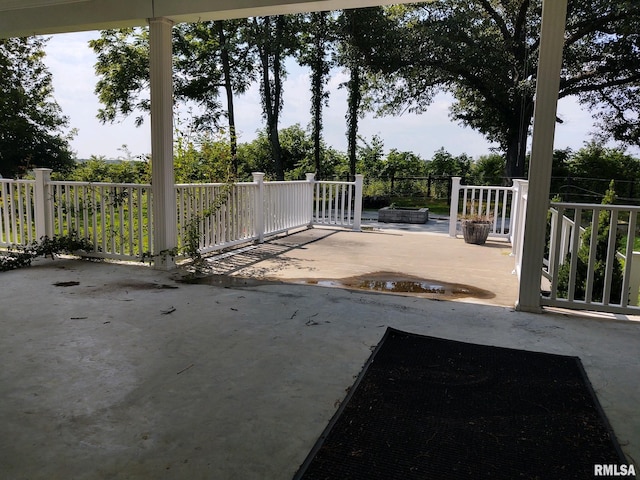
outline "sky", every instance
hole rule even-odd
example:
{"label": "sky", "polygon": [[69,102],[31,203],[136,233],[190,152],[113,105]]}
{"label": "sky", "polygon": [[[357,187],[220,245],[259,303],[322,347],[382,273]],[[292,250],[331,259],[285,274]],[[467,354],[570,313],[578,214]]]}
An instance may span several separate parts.
{"label": "sky", "polygon": [[[53,35],[47,44],[45,62],[53,76],[54,96],[64,115],[69,117],[71,127],[79,132],[71,144],[78,158],[88,158],[93,155],[110,159],[150,154],[150,123],[147,117],[141,128],[134,125],[134,115],[112,124],[102,124],[96,116],[101,105],[94,91],[97,80],[94,70],[96,57],[88,45],[88,40],[99,37],[99,31]],[[400,151],[411,151],[429,160],[440,147],[456,156],[465,153],[475,158],[490,153],[490,148],[498,146],[486,141],[482,135],[469,128],[461,126],[449,118],[449,108],[452,98],[446,94],[438,94],[426,113],[420,115],[406,114],[399,117],[374,118],[371,114],[360,121],[359,134],[369,141],[376,134],[383,140],[386,153],[394,148]],[[297,123],[306,128],[310,121],[310,92],[308,70],[292,64],[284,87],[284,102],[280,126],[284,128]],[[555,148],[579,149],[589,140],[594,129],[592,117],[571,98],[559,101],[558,115],[564,122],[556,128]],[[345,73],[336,69],[331,73],[329,107],[325,109],[323,134],[326,144],[340,151],[346,151],[346,91],[337,87],[347,79]],[[258,84],[236,100],[236,119],[240,142],[248,142],[256,138],[256,132],[263,128]]]}

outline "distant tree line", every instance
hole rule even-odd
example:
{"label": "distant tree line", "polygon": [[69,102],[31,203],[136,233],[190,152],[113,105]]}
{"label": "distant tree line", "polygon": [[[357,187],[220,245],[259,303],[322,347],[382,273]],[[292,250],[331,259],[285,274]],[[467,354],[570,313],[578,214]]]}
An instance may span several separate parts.
{"label": "distant tree line", "polygon": [[[370,139],[360,138],[357,147],[356,171],[365,177],[365,196],[387,200],[397,197],[416,197],[448,198],[451,176],[460,176],[464,185],[505,185],[509,180],[504,176],[505,156],[499,153],[491,153],[474,158],[465,154],[455,156],[441,148],[428,159],[411,152],[385,148],[381,137],[375,136]],[[608,148],[593,142],[574,152],[569,149],[555,150],[551,195],[561,200],[600,203],[613,179],[619,203],[637,203],[640,198],[640,160],[615,148]],[[206,133],[195,134],[178,132],[174,160],[176,183],[223,182],[228,180],[232,153],[226,138]],[[119,163],[96,157],[76,163],[64,173],[55,173],[53,178],[79,181],[130,183],[151,183],[152,158],[144,157],[136,159],[124,148],[125,155]],[[284,172],[286,180],[300,180],[315,169],[313,134],[297,124],[279,131]],[[239,143],[236,148],[237,181],[250,181],[252,172],[258,171],[265,172],[267,180],[275,180],[277,176],[271,161],[269,135],[263,131],[251,142]],[[347,153],[323,146],[326,179],[346,180],[352,178]]]}

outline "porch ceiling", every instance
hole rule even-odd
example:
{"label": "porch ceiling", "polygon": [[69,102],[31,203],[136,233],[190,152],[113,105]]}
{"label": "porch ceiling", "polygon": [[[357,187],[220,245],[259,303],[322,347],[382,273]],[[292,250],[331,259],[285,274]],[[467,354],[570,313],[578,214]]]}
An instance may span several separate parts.
{"label": "porch ceiling", "polygon": [[270,15],[374,6],[402,2],[389,0],[178,0],[0,0],[0,38],[116,28],[145,25],[148,18],[161,17],[169,18],[176,23]]}

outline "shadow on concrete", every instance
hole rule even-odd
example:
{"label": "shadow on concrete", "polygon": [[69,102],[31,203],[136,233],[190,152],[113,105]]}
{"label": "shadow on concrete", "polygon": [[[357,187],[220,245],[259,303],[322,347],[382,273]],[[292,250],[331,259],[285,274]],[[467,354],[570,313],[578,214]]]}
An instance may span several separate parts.
{"label": "shadow on concrete", "polygon": [[[0,339],[0,462],[3,478],[99,480],[165,478],[290,479],[326,425],[387,327],[460,341],[579,356],[626,455],[635,462],[640,459],[639,362],[640,323],[609,321],[565,315],[516,313],[510,308],[290,284],[187,285],[173,283],[171,274],[139,266],[66,260],[36,262],[34,268],[2,273]],[[67,288],[53,285],[65,281]]]}

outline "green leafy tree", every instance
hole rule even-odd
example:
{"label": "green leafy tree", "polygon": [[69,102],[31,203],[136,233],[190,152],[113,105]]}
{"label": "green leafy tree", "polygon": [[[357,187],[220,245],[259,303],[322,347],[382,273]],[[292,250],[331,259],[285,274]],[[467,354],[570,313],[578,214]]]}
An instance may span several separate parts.
{"label": "green leafy tree", "polygon": [[615,180],[618,193],[628,201],[638,195],[634,190],[634,184],[640,173],[640,160],[616,148],[608,148],[597,142],[590,142],[576,152],[569,155],[565,162],[565,175],[569,180],[563,178],[563,184],[558,186],[556,191],[573,201],[586,201],[590,202],[597,201],[605,195],[608,183],[605,179]]}
{"label": "green leafy tree", "polygon": [[73,169],[63,175],[57,175],[56,178],[73,181],[86,182],[136,183],[150,183],[151,174],[149,162],[142,160],[130,160],[108,161],[102,156],[91,156],[89,160],[76,163]]}
{"label": "green leafy tree", "polygon": [[[423,176],[425,172],[425,162],[419,156],[409,152],[401,152],[396,149],[392,149],[388,154],[383,164],[382,175],[390,180],[390,186],[391,192],[397,192],[396,183],[396,178]],[[404,186],[402,193],[413,193],[413,190]]]}
{"label": "green leafy tree", "polygon": [[57,171],[67,171],[73,166],[73,158],[69,143],[74,133],[65,131],[68,124],[68,118],[63,116],[60,107],[54,100],[51,74],[43,62],[45,39],[37,37],[23,38],[0,39],[0,174],[5,177],[21,176],[34,167],[47,167]]}
{"label": "green leafy tree", "polygon": [[286,76],[284,60],[297,49],[297,24],[299,16],[255,17],[251,19],[251,26],[247,31],[246,41],[252,44],[257,52],[257,57],[263,112],[266,124],[271,150],[271,159],[274,165],[275,175],[278,180],[284,180],[284,165],[279,136],[279,127],[280,115],[283,104],[283,81]]}
{"label": "green leafy tree", "polygon": [[[194,116],[194,126],[200,130],[210,131],[214,128],[219,128],[223,115],[227,118],[232,171],[237,171],[236,153],[237,141],[234,108],[234,96],[245,92],[255,77],[251,52],[243,37],[248,20],[230,20],[177,25],[173,30],[173,36],[175,97],[183,103],[194,102],[200,107],[201,112]],[[141,125],[144,120],[144,114],[150,110],[149,95],[149,34],[147,28],[139,29],[102,30],[100,38],[90,42],[91,47],[97,55],[95,69],[99,79],[96,85],[96,91],[103,106],[98,113],[98,118],[105,123],[115,121],[120,117],[137,113],[136,124]],[[220,100],[221,91],[226,96],[226,102],[224,108]]]}
{"label": "green leafy tree", "polygon": [[431,160],[427,163],[426,168],[427,172],[433,175],[446,176],[457,176],[466,177],[469,173],[471,169],[472,159],[465,154],[456,157],[449,153],[442,147],[434,153],[434,155]]}
{"label": "green leafy tree", "polygon": [[338,44],[335,62],[348,72],[349,79],[339,87],[347,89],[347,112],[346,116],[347,124],[347,154],[349,161],[350,174],[355,176],[357,164],[359,119],[363,117],[366,112],[371,110],[370,100],[367,92],[372,88],[372,84],[375,80],[370,70],[365,68],[366,62],[362,52],[358,47],[358,37],[365,35],[376,35],[382,40],[385,34],[384,30],[376,30],[375,15],[375,10],[369,9],[342,10],[337,20]]}
{"label": "green leafy tree", "polygon": [[99,79],[96,84],[95,91],[103,107],[99,109],[97,116],[103,123],[114,122],[121,116],[126,117],[134,113],[139,113],[134,122],[139,126],[144,122],[143,113],[150,111],[149,86],[149,33],[147,28],[142,29],[127,28],[115,30],[107,30],[101,31],[100,38],[89,42],[89,45],[97,55],[97,59],[94,69]]}
{"label": "green leafy tree", "polygon": [[[314,172],[314,144],[312,136],[300,127],[299,123],[280,130],[278,135],[285,178],[290,180],[305,179],[305,174]],[[256,170],[266,173],[269,178],[274,179],[278,177],[272,159],[270,137],[268,130],[264,128],[253,141],[239,146],[239,155],[242,161]],[[326,149],[322,145],[324,153]]]}
{"label": "green leafy tree", "polygon": [[505,163],[504,156],[494,153],[492,154],[480,156],[472,165],[471,170],[472,182],[476,185],[501,185],[504,179]]}
{"label": "green leafy tree", "polygon": [[[254,59],[251,48],[243,41],[243,34],[249,24],[247,19],[195,23],[178,26],[175,44],[176,54],[176,69],[179,73],[176,80],[176,92],[181,97],[198,103],[203,112],[196,120],[196,128],[201,126],[210,131],[211,127],[220,123],[219,118],[223,111],[227,119],[232,171],[233,175],[238,175],[237,148],[237,132],[234,99],[236,95],[245,93],[250,85],[255,79]],[[211,94],[221,89],[225,92],[226,105],[224,109],[217,95]]]}
{"label": "green leafy tree", "polygon": [[[593,278],[592,301],[599,302],[603,301],[607,255],[609,242],[611,213],[603,209],[599,215],[597,225],[596,251]],[[590,248],[590,241],[593,225],[589,225],[581,235],[581,240],[576,259],[576,273],[574,298],[583,301],[586,297],[586,288]],[[621,298],[623,274],[621,262],[614,255],[612,271],[610,303],[619,303]],[[569,253],[565,261],[558,271],[558,295],[564,298],[568,297],[571,257]],[[612,180],[602,201],[603,205],[613,204],[615,200],[614,184]],[[620,233],[616,230],[615,246],[620,245],[621,239]]]}
{"label": "green leafy tree", "polygon": [[568,163],[569,167],[569,173],[576,177],[585,177],[601,179],[606,178],[610,178],[616,180],[624,180],[636,178],[640,175],[640,161],[632,156],[617,148],[608,148],[601,144],[596,142],[590,142],[571,156]]}
{"label": "green leafy tree", "polygon": [[[435,90],[446,90],[454,95],[455,101],[451,109],[452,118],[481,132],[488,140],[498,143],[506,155],[506,175],[511,178],[525,177],[526,142],[533,115],[538,56],[540,44],[541,0],[435,0],[424,3],[394,6],[385,9],[377,8],[377,23],[386,20],[387,41],[382,48],[373,35],[362,35],[355,37],[369,68],[389,76],[388,89],[381,98],[386,112],[400,113],[406,110],[422,112],[427,109]],[[640,52],[637,35],[640,3],[632,0],[569,0],[562,74],[559,97],[576,96],[587,106],[602,106],[611,112],[627,107],[636,113],[639,108],[631,89],[637,87],[640,74]]]}
{"label": "green leafy tree", "polygon": [[326,89],[330,71],[333,64],[332,59],[336,37],[334,16],[329,12],[314,12],[303,17],[301,38],[298,60],[300,64],[311,68],[311,97],[312,133],[314,145],[314,160],[316,179],[321,179],[324,175],[322,161],[322,112],[328,101],[329,93]]}
{"label": "green leafy tree", "polygon": [[358,154],[357,171],[362,174],[368,179],[379,178],[383,177],[384,165],[384,142],[379,136],[374,135],[369,143],[364,139],[361,138],[362,145],[358,146]]}

